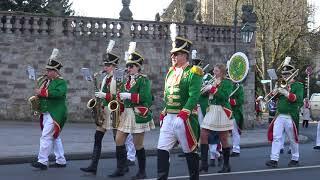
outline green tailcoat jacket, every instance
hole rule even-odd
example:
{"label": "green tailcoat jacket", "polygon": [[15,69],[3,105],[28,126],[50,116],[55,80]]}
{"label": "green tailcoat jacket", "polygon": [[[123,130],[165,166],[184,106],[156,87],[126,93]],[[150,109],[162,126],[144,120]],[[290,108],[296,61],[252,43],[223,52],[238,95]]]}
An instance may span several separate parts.
{"label": "green tailcoat jacket", "polygon": [[[56,79],[48,81],[48,79],[44,79],[38,82],[42,85],[40,86],[41,90],[41,94],[39,95],[40,105],[40,112],[42,113],[49,112],[54,121],[55,125],[55,130],[54,137],[58,137],[58,136],[62,129],[67,119],[67,107],[66,103],[67,85],[66,81],[61,77],[59,77]],[[41,123],[43,119],[43,118],[42,114],[40,117]]]}
{"label": "green tailcoat jacket", "polygon": [[125,83],[123,84],[121,93],[122,92],[127,92],[131,93],[131,99],[129,100],[125,100],[124,103],[124,108],[133,108],[134,110],[136,123],[146,123],[152,120],[153,117],[152,112],[150,109],[152,102],[151,83],[147,76],[139,73],[139,74],[133,76],[129,76],[129,77]]}

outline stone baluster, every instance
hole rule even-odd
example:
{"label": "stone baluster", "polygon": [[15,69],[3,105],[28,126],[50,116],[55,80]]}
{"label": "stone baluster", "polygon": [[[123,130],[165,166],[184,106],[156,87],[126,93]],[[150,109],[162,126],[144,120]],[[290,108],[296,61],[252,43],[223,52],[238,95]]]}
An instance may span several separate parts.
{"label": "stone baluster", "polygon": [[216,28],[214,27],[212,27],[210,32],[211,34],[211,40],[212,42],[216,42]]}
{"label": "stone baluster", "polygon": [[4,32],[7,33],[11,34],[12,32],[12,26],[11,22],[12,16],[8,16],[8,14],[5,18],[4,25]]}
{"label": "stone baluster", "polygon": [[75,26],[74,31],[74,35],[77,36],[81,36],[82,34],[81,30],[82,26],[81,28],[82,24],[81,21],[76,19],[74,21]]}
{"label": "stone baluster", "polygon": [[0,15],[0,33],[2,33],[3,32],[4,24],[2,21],[3,21],[3,17],[4,16]]}
{"label": "stone baluster", "polygon": [[231,32],[232,32],[231,28],[228,28],[227,31],[227,42],[231,42],[231,38],[232,40],[231,36]]}
{"label": "stone baluster", "polygon": [[33,28],[34,34],[39,34],[40,32],[40,26],[39,25],[40,17],[36,16],[33,18]]}
{"label": "stone baluster", "polygon": [[46,30],[45,20],[44,19],[46,18],[43,17],[39,18],[38,24],[39,28],[39,30],[38,31],[40,35],[45,35],[47,33]]}
{"label": "stone baluster", "polygon": [[116,27],[117,31],[117,36],[118,38],[122,38],[123,34],[122,30],[123,32],[123,26],[121,22],[118,22]]}
{"label": "stone baluster", "polygon": [[18,25],[20,25],[18,21],[18,18],[16,16],[12,16],[11,20],[12,28],[12,32],[15,34],[20,34],[20,26]]}
{"label": "stone baluster", "polygon": [[216,32],[217,30],[216,34],[217,32],[217,42],[222,42],[222,36],[221,29],[220,27],[218,28],[217,28]]}
{"label": "stone baluster", "polygon": [[103,26],[102,28],[103,23],[99,20],[96,22],[97,26],[96,29],[97,27],[96,32],[98,37],[103,37],[104,35],[103,34],[104,30],[103,32]]}
{"label": "stone baluster", "polygon": [[162,31],[161,33],[162,29],[162,25],[160,24],[153,24],[153,39],[162,39]]}
{"label": "stone baluster", "polygon": [[85,20],[81,20],[81,30],[80,34],[83,36],[87,36],[88,34],[88,29],[87,24],[88,24],[86,20],[84,19]]}
{"label": "stone baluster", "polygon": [[136,37],[141,39],[142,37],[142,26],[139,22],[139,24],[136,24],[136,30],[135,28],[136,36]]}
{"label": "stone baluster", "polygon": [[88,26],[88,31],[89,31],[88,35],[92,36],[96,36],[96,33],[95,20],[90,19],[89,21],[88,19],[87,28]]}
{"label": "stone baluster", "polygon": [[31,34],[31,30],[30,32],[31,28],[30,21],[31,17],[29,16],[24,16],[24,25],[23,23],[24,29],[24,34],[28,35]]}
{"label": "stone baluster", "polygon": [[116,27],[115,22],[111,22],[109,27],[110,29],[110,34],[109,32],[110,37],[114,38],[116,35],[116,29],[115,31]]}
{"label": "stone baluster", "polygon": [[137,28],[135,23],[132,23],[130,26],[130,32],[131,36],[133,39],[137,37],[136,30]]}
{"label": "stone baluster", "polygon": [[65,36],[69,36],[71,31],[71,25],[70,20],[66,18],[67,19],[64,19],[62,23],[63,27],[63,33]]}
{"label": "stone baluster", "polygon": [[55,27],[54,23],[54,19],[53,18],[49,18],[47,19],[46,19],[45,23],[48,28],[47,27],[47,31],[48,35],[55,34],[56,30],[55,32],[54,26]]}
{"label": "stone baluster", "polygon": [[170,39],[170,31],[169,26],[171,25],[167,24],[164,24],[163,29],[162,29],[164,33],[163,35],[164,39]]}

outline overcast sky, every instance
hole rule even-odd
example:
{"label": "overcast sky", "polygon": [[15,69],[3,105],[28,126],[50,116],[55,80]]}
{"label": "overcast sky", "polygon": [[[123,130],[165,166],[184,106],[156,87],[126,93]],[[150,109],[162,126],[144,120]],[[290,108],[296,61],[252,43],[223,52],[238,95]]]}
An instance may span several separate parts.
{"label": "overcast sky", "polygon": [[[76,15],[81,16],[97,17],[114,18],[119,18],[119,13],[122,8],[122,0],[71,0],[73,3],[73,9],[76,11]],[[133,18],[136,20],[154,20],[156,12],[163,12],[163,9],[169,5],[172,0],[131,0],[130,9],[133,14]],[[309,0],[315,7],[316,12],[314,20],[316,21],[315,27],[320,27],[320,0]]]}

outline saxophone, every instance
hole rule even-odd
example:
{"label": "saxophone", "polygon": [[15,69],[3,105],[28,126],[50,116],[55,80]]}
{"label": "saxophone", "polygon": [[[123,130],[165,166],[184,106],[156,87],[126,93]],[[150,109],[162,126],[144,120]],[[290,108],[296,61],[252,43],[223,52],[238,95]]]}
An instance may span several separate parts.
{"label": "saxophone", "polygon": [[[118,128],[120,121],[121,109],[120,107],[123,102],[122,103],[120,99],[117,95],[116,98],[116,99],[109,102],[108,105],[108,109],[111,113],[112,125],[113,128]],[[119,69],[115,69],[114,72],[113,77],[115,80],[115,87],[113,87],[112,83],[110,86],[110,92],[112,92],[116,94],[120,93],[121,87],[121,85],[123,81],[125,70]]]}
{"label": "saxophone", "polygon": [[[31,111],[32,110],[34,115],[38,115],[40,111],[40,101],[38,96],[35,95],[28,98],[28,101],[31,107]],[[35,79],[36,87],[41,87],[46,80],[47,80],[47,76],[45,75],[43,75],[40,77],[36,80]]]}
{"label": "saxophone", "polygon": [[[103,107],[102,100],[99,98],[93,98],[89,100],[87,104],[87,108],[91,110],[92,114],[93,117],[97,126],[101,126],[103,123],[105,119],[103,113]],[[93,80],[95,92],[100,90],[98,88],[97,76],[99,73],[95,73],[93,77]]]}

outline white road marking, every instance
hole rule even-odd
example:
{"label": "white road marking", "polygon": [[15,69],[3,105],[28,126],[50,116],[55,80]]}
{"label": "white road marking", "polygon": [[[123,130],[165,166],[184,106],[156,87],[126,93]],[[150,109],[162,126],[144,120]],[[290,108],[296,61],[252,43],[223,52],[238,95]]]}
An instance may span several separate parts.
{"label": "white road marking", "polygon": [[[287,171],[303,169],[307,169],[320,168],[320,165],[316,165],[312,166],[303,166],[299,167],[283,168],[264,169],[260,170],[241,171],[236,172],[224,173],[217,173],[205,174],[201,174],[200,177],[216,176],[227,175],[244,174],[257,173],[268,172],[283,171]],[[189,178],[189,176],[176,176],[172,177],[168,177],[168,179],[182,179]],[[147,180],[155,180],[158,178],[152,178],[150,179],[144,179]]]}

